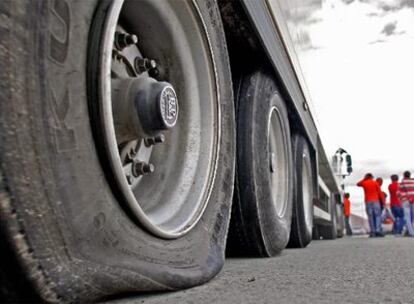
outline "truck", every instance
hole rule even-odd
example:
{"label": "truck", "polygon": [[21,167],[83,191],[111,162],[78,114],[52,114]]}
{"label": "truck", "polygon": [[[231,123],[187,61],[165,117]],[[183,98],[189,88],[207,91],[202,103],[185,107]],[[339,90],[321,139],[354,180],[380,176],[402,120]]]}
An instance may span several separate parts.
{"label": "truck", "polygon": [[285,0],[4,0],[0,2],[0,187],[0,302],[89,302],[112,299],[125,294],[183,289],[205,283],[219,272],[227,256],[273,257],[287,247],[305,248],[315,237],[333,238],[336,232],[340,191],[329,163],[311,110],[311,98],[296,55],[304,28],[300,21],[321,4],[320,0],[289,1]]}

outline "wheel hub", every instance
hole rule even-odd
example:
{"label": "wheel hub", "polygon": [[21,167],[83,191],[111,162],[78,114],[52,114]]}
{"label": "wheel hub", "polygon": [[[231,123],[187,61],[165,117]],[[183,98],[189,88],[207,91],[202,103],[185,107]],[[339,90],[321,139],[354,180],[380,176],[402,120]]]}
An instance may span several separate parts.
{"label": "wheel hub", "polygon": [[115,101],[113,109],[118,142],[125,142],[133,139],[151,136],[165,130],[171,129],[176,125],[178,118],[178,99],[175,91],[172,85],[167,82],[160,82],[150,77],[139,77],[119,80],[113,83],[113,100]]}
{"label": "wheel hub", "polygon": [[150,77],[137,78],[132,95],[134,98],[134,102],[137,116],[139,120],[140,124],[143,128],[144,132],[148,135],[164,130],[173,128],[176,124],[178,117],[178,98],[172,85],[167,82],[159,82]]}

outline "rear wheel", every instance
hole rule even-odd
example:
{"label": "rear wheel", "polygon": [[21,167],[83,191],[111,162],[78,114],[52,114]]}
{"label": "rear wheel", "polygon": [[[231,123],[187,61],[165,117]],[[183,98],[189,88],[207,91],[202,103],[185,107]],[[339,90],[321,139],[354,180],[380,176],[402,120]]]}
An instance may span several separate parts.
{"label": "rear wheel", "polygon": [[[2,142],[0,149],[0,216],[1,232],[10,250],[10,260],[16,261],[22,271],[18,280],[28,282],[17,286],[31,286],[33,291],[47,301],[85,302],[124,292],[179,289],[200,284],[212,278],[222,268],[233,186],[234,164],[234,121],[232,87],[224,35],[215,1],[114,0],[70,2],[66,0],[50,1],[0,1],[0,8],[0,64],[4,64],[0,70],[0,126]],[[4,295],[17,301],[23,290],[17,290]],[[14,273],[13,268],[1,263],[3,273]]]}
{"label": "rear wheel", "polygon": [[302,248],[307,246],[312,241],[313,217],[313,183],[311,161],[309,148],[305,138],[300,135],[295,135],[292,140],[293,144],[293,155],[295,171],[295,181],[293,205],[292,224],[290,239],[288,246],[291,247]]}
{"label": "rear wheel", "polygon": [[237,174],[228,249],[230,255],[274,256],[282,251],[288,242],[291,224],[292,202],[292,166],[289,124],[286,107],[277,89],[273,76],[264,71],[258,71],[246,77],[241,81],[238,98],[237,129]]}

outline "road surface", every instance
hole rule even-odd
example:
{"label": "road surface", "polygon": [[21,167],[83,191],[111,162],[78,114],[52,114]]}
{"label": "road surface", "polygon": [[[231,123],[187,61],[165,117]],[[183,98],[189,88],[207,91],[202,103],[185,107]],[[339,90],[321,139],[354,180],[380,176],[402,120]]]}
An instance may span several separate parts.
{"label": "road surface", "polygon": [[202,303],[238,303],[331,303],[414,303],[414,238],[388,236],[384,238],[370,239],[366,237],[345,238],[332,241],[314,241],[305,249],[295,249],[285,250],[279,257],[264,259],[228,259],[221,273],[213,280],[207,284],[183,291],[127,298],[113,302],[121,304],[130,303]]}

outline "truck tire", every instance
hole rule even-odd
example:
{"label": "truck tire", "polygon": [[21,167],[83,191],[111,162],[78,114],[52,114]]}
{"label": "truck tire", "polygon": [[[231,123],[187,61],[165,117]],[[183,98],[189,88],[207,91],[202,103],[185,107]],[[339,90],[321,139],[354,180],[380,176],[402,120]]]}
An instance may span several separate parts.
{"label": "truck tire", "polygon": [[289,238],[291,224],[292,202],[292,162],[289,123],[286,107],[278,91],[274,78],[270,73],[260,70],[244,77],[240,82],[237,99],[237,149],[236,182],[232,213],[232,218],[227,251],[229,255],[261,256],[262,257],[273,256],[281,252],[285,248]]}
{"label": "truck tire", "polygon": [[149,0],[100,0],[78,1],[60,0],[48,1],[0,0],[0,235],[1,239],[0,299],[15,302],[24,300],[35,302],[91,302],[124,293],[180,289],[204,283],[217,274],[223,265],[234,181],[235,133],[232,85],[225,39],[220,17],[215,1],[209,0],[179,1]]}
{"label": "truck tire", "polygon": [[314,196],[313,191],[313,182],[311,160],[309,148],[305,138],[298,134],[293,137],[292,143],[293,149],[294,168],[295,173],[294,178],[294,190],[293,203],[292,224],[290,237],[288,247],[295,248],[304,248],[312,241],[313,217],[313,200]]}

